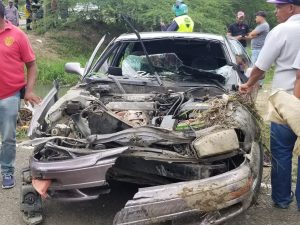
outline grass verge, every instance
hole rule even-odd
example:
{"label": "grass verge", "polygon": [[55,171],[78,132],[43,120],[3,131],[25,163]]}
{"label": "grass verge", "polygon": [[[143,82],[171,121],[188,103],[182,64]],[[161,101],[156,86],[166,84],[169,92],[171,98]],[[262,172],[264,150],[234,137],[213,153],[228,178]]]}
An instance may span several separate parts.
{"label": "grass verge", "polygon": [[[38,72],[39,70],[38,83],[41,84],[45,84],[52,83],[53,80],[59,80],[60,85],[74,85],[78,81],[79,77],[74,74],[69,74],[64,71],[65,62],[66,63],[71,61],[68,59],[57,59],[41,58],[37,58]],[[79,58],[74,60],[74,61],[82,63],[84,60],[83,58]]]}

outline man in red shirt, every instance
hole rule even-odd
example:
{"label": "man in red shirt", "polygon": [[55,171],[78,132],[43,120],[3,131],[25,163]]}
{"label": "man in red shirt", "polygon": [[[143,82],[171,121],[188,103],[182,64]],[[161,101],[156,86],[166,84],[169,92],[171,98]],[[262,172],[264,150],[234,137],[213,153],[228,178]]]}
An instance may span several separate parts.
{"label": "man in red shirt", "polygon": [[[25,33],[4,19],[5,6],[0,2],[0,133],[2,141],[0,149],[0,155],[1,173],[3,178],[2,187],[5,189],[15,187],[14,170],[14,164],[16,152],[16,124],[20,101],[20,92],[26,85],[26,89],[24,99],[25,103],[38,104],[41,102],[40,98],[33,93],[33,90],[37,73],[37,69],[35,61],[35,56],[28,39]],[[26,67],[26,77],[27,83],[25,80],[24,64]]]}

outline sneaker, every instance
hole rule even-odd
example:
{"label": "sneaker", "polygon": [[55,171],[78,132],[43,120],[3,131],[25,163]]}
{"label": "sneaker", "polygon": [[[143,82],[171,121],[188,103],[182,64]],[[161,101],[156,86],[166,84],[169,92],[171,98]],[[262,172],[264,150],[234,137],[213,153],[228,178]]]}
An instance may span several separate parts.
{"label": "sneaker", "polygon": [[9,189],[14,187],[15,185],[15,179],[13,175],[3,175],[3,179],[2,186],[3,189]]}

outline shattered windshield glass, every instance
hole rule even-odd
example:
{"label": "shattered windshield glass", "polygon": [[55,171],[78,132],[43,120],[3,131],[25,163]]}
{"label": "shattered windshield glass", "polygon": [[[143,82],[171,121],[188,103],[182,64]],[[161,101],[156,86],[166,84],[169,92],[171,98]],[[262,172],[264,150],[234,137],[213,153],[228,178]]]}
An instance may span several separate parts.
{"label": "shattered windshield glass", "polygon": [[[219,78],[221,81],[226,80],[229,78],[232,67],[227,65],[223,66],[220,68],[212,70],[204,70],[200,68],[197,68],[197,65],[194,65],[195,67],[186,66],[180,58],[174,53],[164,53],[158,54],[149,55],[150,60],[158,73],[162,79],[168,80],[179,81],[194,81],[204,77],[196,77],[202,74],[211,74],[216,76],[220,75],[224,78]],[[148,77],[150,78],[154,76],[151,72],[151,68],[147,59],[145,55],[132,54],[127,56],[122,62],[122,68],[123,76],[132,77]]]}
{"label": "shattered windshield glass", "polygon": [[[122,65],[122,71],[124,76],[134,77],[144,75],[151,75],[150,73],[151,69],[148,61],[145,55],[129,55],[123,60]],[[179,59],[175,53],[164,53],[160,54],[148,55],[152,63],[156,70],[156,71],[161,72],[165,71],[176,72],[183,64],[183,62]]]}
{"label": "shattered windshield glass", "polygon": [[122,42],[118,43],[118,47],[113,49],[106,57],[107,57],[97,71],[93,71],[90,77],[99,77],[105,75],[121,76],[125,78],[150,79],[157,80],[157,75],[163,80],[173,82],[197,82],[205,80],[208,81],[216,81],[224,85],[232,75],[232,66],[228,65],[226,57],[224,53],[223,45],[219,41],[203,40],[187,40],[183,39],[177,40],[164,39],[162,40],[145,40],[144,43],[150,59],[147,59],[146,54],[138,41]]}

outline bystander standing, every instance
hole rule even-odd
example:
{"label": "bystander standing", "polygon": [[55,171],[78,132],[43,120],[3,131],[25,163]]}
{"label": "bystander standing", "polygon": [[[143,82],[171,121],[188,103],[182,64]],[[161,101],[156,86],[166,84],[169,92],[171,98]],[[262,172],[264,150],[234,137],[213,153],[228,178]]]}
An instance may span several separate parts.
{"label": "bystander standing", "polygon": [[[35,56],[32,49],[27,36],[22,30],[14,26],[8,21],[4,19],[5,6],[0,2],[0,116],[0,134],[1,138],[0,159],[2,179],[2,188],[7,189],[15,186],[14,169],[14,164],[16,153],[16,125],[18,112],[20,103],[21,91],[26,86],[24,98],[25,103],[38,104],[40,103],[40,98],[34,94],[33,90],[35,82],[37,71],[35,60]],[[24,65],[26,68],[26,74],[24,70]]]}
{"label": "bystander standing", "polygon": [[232,24],[229,26],[227,35],[236,39],[245,47],[247,46],[246,36],[248,35],[249,31],[249,27],[248,25],[244,23],[245,18],[245,14],[243,11],[239,11],[237,14],[236,18],[236,22]]}
{"label": "bystander standing", "polygon": [[32,3],[32,0],[26,0],[25,9],[26,25],[26,30],[32,30],[31,26],[32,18],[32,11],[31,7]]}
{"label": "bystander standing", "polygon": [[5,9],[5,18],[13,24],[13,25],[18,26],[19,26],[19,15],[18,10],[14,5],[14,4],[13,0],[8,0],[8,5]]}
{"label": "bystander standing", "polygon": [[175,17],[172,22],[169,26],[166,26],[162,21],[161,24],[161,30],[164,31],[168,31],[187,32],[193,32],[194,27],[194,23],[192,19],[187,15],[188,13],[188,8],[186,4],[181,0],[176,0],[176,2],[172,7],[172,11],[174,12],[175,16]]}
{"label": "bystander standing", "polygon": [[[240,93],[249,93],[258,80],[262,78],[264,73],[275,63],[275,71],[272,84],[272,89],[282,89],[292,94],[293,92],[296,79],[296,69],[293,68],[294,61],[300,48],[300,0],[268,0],[267,2],[275,4],[277,8],[275,12],[277,19],[280,24],[271,30],[267,37],[263,47],[260,53],[247,83],[240,85]],[[293,200],[293,194],[291,184],[292,160],[293,150],[297,137],[289,126],[271,122],[270,140],[272,157],[271,183],[272,187],[272,198],[275,207],[286,209]],[[300,210],[300,166],[298,166],[298,170],[296,192],[296,196],[298,208]],[[300,165],[300,158],[298,158],[298,165]]]}
{"label": "bystander standing", "polygon": [[[255,20],[257,24],[257,25],[254,30],[250,32],[248,36],[246,36],[246,37],[247,40],[251,40],[251,50],[252,52],[251,59],[254,64],[257,60],[259,54],[264,44],[266,38],[270,30],[269,24],[267,23],[266,18],[266,14],[264,11],[260,11],[256,13],[256,17]],[[260,86],[264,85],[263,84],[263,80],[264,79],[260,80]]]}
{"label": "bystander standing", "polygon": [[251,40],[251,46],[252,54],[251,58],[253,63],[255,63],[257,60],[259,54],[264,44],[266,38],[270,30],[269,24],[267,23],[266,18],[266,14],[264,11],[260,11],[256,13],[256,17],[255,20],[257,25],[254,30],[250,32],[246,38],[247,39]]}

